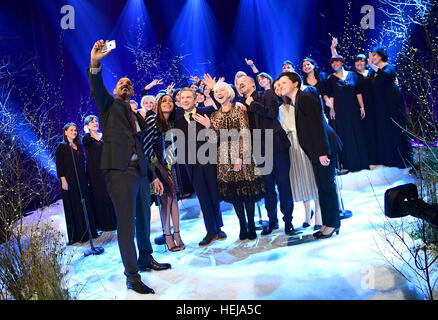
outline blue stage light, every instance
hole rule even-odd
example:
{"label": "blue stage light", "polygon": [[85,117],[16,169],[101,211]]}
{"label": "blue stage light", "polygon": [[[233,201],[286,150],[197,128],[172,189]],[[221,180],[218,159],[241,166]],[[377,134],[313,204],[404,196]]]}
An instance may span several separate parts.
{"label": "blue stage light", "polygon": [[46,147],[46,142],[35,134],[30,123],[23,118],[21,112],[10,98],[7,104],[8,111],[7,114],[0,114],[0,119],[3,124],[8,123],[8,120],[13,119],[13,121],[9,124],[13,127],[8,128],[8,132],[5,134],[13,134],[14,137],[13,142],[20,148],[32,159],[53,176],[56,177],[57,173],[54,158]]}
{"label": "blue stage light", "polygon": [[266,72],[270,74],[274,77],[281,74],[282,62],[286,60],[291,60],[297,63],[300,58],[300,48],[304,45],[303,40],[305,32],[303,23],[308,6],[308,2],[295,0],[287,1],[241,0],[239,6],[235,22],[232,40],[232,51],[228,54],[234,57],[238,57],[244,63],[244,58],[253,59],[260,71]]}
{"label": "blue stage light", "polygon": [[183,61],[188,76],[195,75],[202,77],[204,73],[216,74],[218,56],[222,55],[226,48],[224,35],[214,15],[205,0],[187,0],[184,7],[174,25],[169,37],[168,44],[175,54],[181,56],[186,56]]}

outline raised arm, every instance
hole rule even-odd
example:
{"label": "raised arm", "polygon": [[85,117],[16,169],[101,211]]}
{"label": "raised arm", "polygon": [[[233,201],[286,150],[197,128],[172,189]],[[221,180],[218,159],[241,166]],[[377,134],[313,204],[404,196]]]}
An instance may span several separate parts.
{"label": "raised arm", "polygon": [[156,86],[158,85],[162,85],[163,83],[163,79],[156,79],[154,80],[143,88],[141,94],[143,96],[148,95],[150,90],[151,89]]}
{"label": "raised arm", "polygon": [[216,84],[216,78],[212,78],[208,73],[206,74],[204,74],[203,80],[206,85],[210,90],[210,94],[209,94],[217,108],[218,109],[222,108],[221,107],[220,103],[215,99],[213,89]]}
{"label": "raised arm", "polygon": [[260,73],[259,71],[252,60],[249,60],[245,58],[245,61],[250,68],[251,68],[255,75],[259,74]]}
{"label": "raised arm", "polygon": [[102,40],[98,40],[94,45],[91,51],[91,55],[90,67],[88,70],[88,76],[90,87],[90,92],[97,105],[99,112],[105,112],[112,104],[115,98],[109,93],[104,84],[101,72],[101,65],[100,61],[113,50],[109,50],[104,53],[101,52],[101,50],[105,44]]}
{"label": "raised arm", "polygon": [[333,38],[332,41],[331,47],[329,48],[331,48],[331,52],[332,56],[334,56],[338,55],[337,49],[336,49],[338,44],[338,40],[337,38]]}

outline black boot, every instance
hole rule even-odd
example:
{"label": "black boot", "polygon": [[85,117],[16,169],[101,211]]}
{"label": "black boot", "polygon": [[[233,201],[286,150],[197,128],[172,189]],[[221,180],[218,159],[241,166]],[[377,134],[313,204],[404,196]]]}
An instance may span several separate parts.
{"label": "black boot", "polygon": [[239,239],[242,240],[246,240],[248,237],[248,233],[247,226],[244,209],[244,205],[243,202],[241,203],[234,203],[233,205],[237,216],[239,221],[240,229]]}
{"label": "black boot", "polygon": [[248,239],[248,232],[246,226],[241,226],[240,229],[239,239],[242,241]]}
{"label": "black boot", "polygon": [[248,223],[248,239],[251,240],[255,240],[257,237],[256,229],[254,221]]}
{"label": "black boot", "polygon": [[246,212],[248,220],[248,239],[251,240],[255,240],[257,237],[255,223],[254,221],[255,205],[253,202],[249,203],[245,202]]}

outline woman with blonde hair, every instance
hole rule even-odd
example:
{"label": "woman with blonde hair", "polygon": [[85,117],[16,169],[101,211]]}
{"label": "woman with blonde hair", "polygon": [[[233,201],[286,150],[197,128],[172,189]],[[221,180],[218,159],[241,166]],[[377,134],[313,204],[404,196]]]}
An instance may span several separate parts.
{"label": "woman with blonde hair", "polygon": [[[220,139],[218,149],[218,160],[217,171],[218,189],[221,201],[232,203],[238,217],[240,226],[240,240],[248,239],[253,240],[257,238],[254,219],[255,206],[255,202],[263,198],[265,193],[265,188],[263,180],[261,176],[256,174],[257,169],[252,158],[251,153],[249,122],[247,114],[233,104],[235,93],[231,86],[222,82],[218,82],[214,87],[214,97],[220,103],[221,108],[212,114],[210,120],[207,116],[195,115],[194,119],[206,127],[212,129],[221,134],[225,129],[229,133],[235,132],[236,134],[229,135],[224,139]],[[245,210],[248,221],[246,221]]]}

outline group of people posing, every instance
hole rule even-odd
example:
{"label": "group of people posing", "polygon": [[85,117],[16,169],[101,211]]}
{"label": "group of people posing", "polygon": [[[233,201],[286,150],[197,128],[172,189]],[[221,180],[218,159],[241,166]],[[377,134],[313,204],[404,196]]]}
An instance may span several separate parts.
{"label": "group of people posing", "polygon": [[[150,239],[150,214],[151,194],[155,193],[162,219],[165,244],[171,252],[184,250],[179,224],[178,200],[195,192],[199,201],[207,235],[198,243],[201,247],[226,238],[219,203],[224,201],[232,204],[238,217],[241,240],[257,238],[254,216],[256,202],[263,198],[269,221],[260,234],[267,235],[279,228],[277,206],[279,200],[286,235],[293,235],[295,231],[292,221],[294,202],[304,202],[306,210],[305,228],[309,228],[315,213],[314,238],[327,239],[340,232],[340,214],[335,176],[337,167],[353,172],[377,165],[404,167],[409,165],[408,140],[403,130],[406,125],[403,98],[396,84],[395,69],[387,63],[388,57],[384,48],[377,48],[368,56],[358,55],[354,70],[346,70],[344,58],[337,53],[334,39],[331,63],[335,73],[329,77],[323,74],[313,59],[305,59],[302,64],[302,76],[296,73],[291,61],[284,62],[282,74],[274,81],[270,75],[259,72],[251,60],[245,60],[256,74],[255,79],[240,70],[232,85],[205,74],[203,78],[191,77],[192,82],[187,88],[175,89],[173,84],[156,96],[148,95],[152,87],[162,84],[162,80],[154,80],[143,89],[140,106],[132,99],[134,92],[131,80],[122,77],[111,95],[103,84],[101,60],[112,51],[100,52],[105,42],[97,41],[91,52],[91,63],[88,71],[91,93],[97,105],[99,116],[88,116],[85,121],[86,132],[81,145],[77,126],[71,122],[64,127],[64,140],[58,147],[56,159],[70,243],[89,240],[80,206],[81,193],[87,203],[93,237],[98,235],[96,230],[109,231],[117,227],[118,242],[129,288],[141,293],[154,293],[141,281],[138,271],[167,269],[172,266],[153,260]],[[255,151],[271,157],[271,170],[263,172]],[[213,149],[216,161],[203,162],[195,156],[201,153],[208,158]],[[311,201],[315,201],[315,211],[310,211]],[[222,136],[223,131],[239,134]],[[214,139],[203,131],[214,133]],[[100,117],[102,133],[98,130]],[[137,257],[134,238],[139,252]]]}

